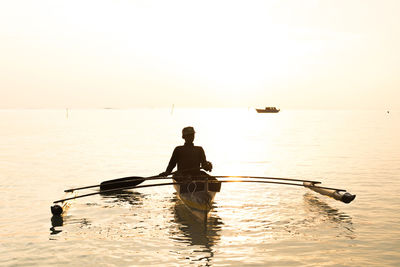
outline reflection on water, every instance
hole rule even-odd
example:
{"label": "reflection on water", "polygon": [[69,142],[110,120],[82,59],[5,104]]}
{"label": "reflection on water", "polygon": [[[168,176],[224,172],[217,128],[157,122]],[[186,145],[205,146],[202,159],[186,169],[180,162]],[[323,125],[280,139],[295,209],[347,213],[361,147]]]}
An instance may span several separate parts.
{"label": "reflection on water", "polygon": [[[101,207],[109,208],[126,205],[139,206],[143,204],[143,200],[145,197],[145,195],[139,192],[126,190],[121,190],[116,192],[106,193],[100,193],[101,197],[105,200]],[[68,225],[78,224],[80,228],[89,226],[91,220],[88,218],[76,218],[68,215],[68,210],[71,204],[72,203],[68,203],[62,215],[53,215],[51,218],[51,222],[50,235],[57,235],[63,231],[63,226]],[[97,206],[100,204],[92,203],[86,203],[85,206]]]}
{"label": "reflection on water", "polygon": [[[278,203],[271,203],[268,207],[264,204],[253,203],[244,206],[238,198],[239,207],[235,205],[235,198],[230,197],[230,202],[233,206],[223,205],[223,212],[217,208],[212,210],[206,223],[201,221],[177,198],[176,193],[172,196],[168,194],[157,200],[157,196],[152,195],[152,199],[147,201],[148,195],[135,191],[125,190],[114,193],[100,194],[102,200],[101,204],[94,202],[77,205],[73,216],[66,213],[61,216],[51,216],[50,236],[61,234],[65,226],[78,225],[78,228],[92,231],[97,228],[99,232],[106,232],[116,238],[126,236],[144,234],[155,231],[154,226],[158,229],[160,235],[168,232],[167,238],[186,248],[194,247],[196,252],[186,257],[192,261],[202,261],[209,262],[213,255],[213,246],[220,241],[223,222],[217,211],[228,220],[224,238],[228,240],[230,231],[234,230],[233,239],[243,234],[258,236],[262,241],[299,235],[304,237],[319,238],[323,231],[334,231],[336,237],[344,237],[348,239],[356,238],[354,227],[351,216],[329,205],[315,194],[307,193],[303,195],[303,214],[299,208],[299,216],[294,216],[292,208],[281,210]],[[107,213],[111,215],[105,219],[98,218],[99,208],[111,208]],[[244,207],[248,216],[242,217]],[[171,219],[167,219],[169,208]]]}
{"label": "reflection on water", "polygon": [[339,232],[337,236],[342,236],[346,237],[350,239],[354,239],[355,235],[354,228],[351,216],[343,212],[338,209],[332,207],[315,195],[311,193],[306,193],[303,197],[307,214],[308,219],[310,223],[316,225],[320,227],[327,224],[335,224]]}
{"label": "reflection on water", "polygon": [[143,204],[143,200],[145,197],[145,195],[139,192],[130,190],[119,190],[121,191],[117,191],[105,193],[100,193],[101,197],[106,200],[106,203],[112,203],[117,205],[120,204],[128,203],[128,204],[136,206],[141,205]]}
{"label": "reflection on water", "polygon": [[185,255],[185,258],[190,261],[190,264],[204,264],[204,266],[210,266],[214,254],[213,247],[220,239],[221,226],[223,225],[221,218],[216,215],[215,212],[211,211],[207,220],[208,221],[201,221],[186,207],[182,201],[177,198],[176,195],[170,201],[174,203],[171,208],[173,215],[173,221],[176,227],[170,229],[170,239],[182,244],[186,244],[194,248],[198,247],[191,256]]}
{"label": "reflection on water", "polygon": [[[175,109],[172,117],[168,110],[76,110],[65,121],[65,112],[48,110],[0,111],[2,126],[0,180],[0,241],[2,249],[0,265],[33,265],[88,266],[96,264],[126,266],[168,266],[208,264],[235,266],[248,265],[271,266],[399,266],[400,253],[395,249],[399,246],[399,180],[399,115],[391,111],[390,116],[372,111],[285,111],[274,116],[260,116],[253,111]],[[66,216],[51,218],[49,207],[52,201],[60,198],[64,188],[74,185],[95,184],[99,177],[157,173],[162,170],[170,157],[171,147],[180,142],[179,131],[190,124],[199,130],[197,143],[206,149],[207,157],[215,163],[214,172],[220,174],[295,177],[324,177],[323,184],[342,187],[360,195],[358,200],[348,205],[296,189],[253,185],[227,185],[217,197],[217,206],[211,214],[210,227],[204,228],[181,214],[177,203],[171,203],[173,188],[151,188],[140,190],[144,195],[130,191],[108,196],[95,196],[74,201]],[[48,237],[56,242],[47,242]]]}
{"label": "reflection on water", "polygon": [[62,215],[53,215],[51,218],[51,223],[52,227],[50,229],[51,233],[49,234],[54,235],[55,235],[63,231],[59,228],[57,227],[62,227],[64,222],[64,219]]}

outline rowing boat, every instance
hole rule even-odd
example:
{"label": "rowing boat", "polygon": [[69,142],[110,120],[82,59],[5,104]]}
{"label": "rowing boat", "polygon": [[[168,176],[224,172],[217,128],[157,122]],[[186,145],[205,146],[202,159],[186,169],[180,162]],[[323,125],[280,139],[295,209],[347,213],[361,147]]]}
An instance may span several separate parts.
{"label": "rowing boat", "polygon": [[182,201],[189,210],[199,219],[203,221],[207,220],[209,213],[212,208],[212,203],[214,199],[217,192],[220,192],[221,184],[218,180],[212,178],[207,176],[203,176],[201,177],[190,177],[193,179],[185,181],[176,177],[173,178],[174,183],[173,185],[177,193],[178,198]]}

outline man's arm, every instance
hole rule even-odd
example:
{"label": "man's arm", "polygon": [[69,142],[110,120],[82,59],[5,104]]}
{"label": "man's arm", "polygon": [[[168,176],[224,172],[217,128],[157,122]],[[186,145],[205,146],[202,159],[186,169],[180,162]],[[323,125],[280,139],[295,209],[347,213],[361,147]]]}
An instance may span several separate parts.
{"label": "man's arm", "polygon": [[175,148],[172,154],[171,158],[167,167],[166,171],[159,174],[159,176],[168,176],[172,171],[176,165],[177,163],[178,158],[177,153],[178,155],[177,148]]}
{"label": "man's arm", "polygon": [[204,151],[202,147],[200,147],[200,156],[201,168],[202,168],[207,171],[212,171],[213,165],[212,167],[212,163],[206,160],[205,152]]}
{"label": "man's arm", "polygon": [[179,149],[175,148],[172,155],[166,170],[167,173],[171,173],[174,168],[176,165],[178,161],[178,150]]}

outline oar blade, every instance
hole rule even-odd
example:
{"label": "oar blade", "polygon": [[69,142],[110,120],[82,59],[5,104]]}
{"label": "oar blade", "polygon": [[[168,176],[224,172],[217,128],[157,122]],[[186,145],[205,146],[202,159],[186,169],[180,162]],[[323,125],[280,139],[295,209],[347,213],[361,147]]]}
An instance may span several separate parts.
{"label": "oar blade", "polygon": [[105,181],[100,184],[100,189],[101,191],[106,190],[115,189],[119,188],[128,187],[132,186],[133,187],[138,185],[144,181],[146,180],[142,177],[134,176],[130,176],[132,177],[127,177],[116,179]]}

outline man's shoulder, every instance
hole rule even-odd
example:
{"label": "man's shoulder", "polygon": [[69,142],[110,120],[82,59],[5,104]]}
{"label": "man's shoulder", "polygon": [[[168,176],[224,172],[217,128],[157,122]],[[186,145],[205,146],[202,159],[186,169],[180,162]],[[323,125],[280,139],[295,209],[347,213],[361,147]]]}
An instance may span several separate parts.
{"label": "man's shoulder", "polygon": [[179,146],[177,146],[176,145],[175,150],[180,150],[189,148],[193,148],[197,150],[202,150],[204,149],[200,146],[188,146],[190,147],[183,145]]}
{"label": "man's shoulder", "polygon": [[204,151],[202,147],[200,146],[195,146],[193,147],[197,150]]}

